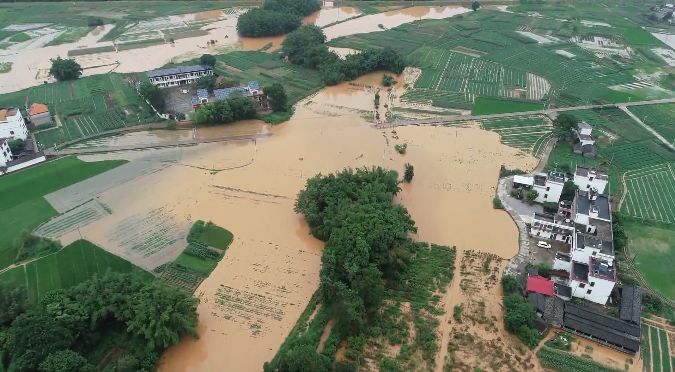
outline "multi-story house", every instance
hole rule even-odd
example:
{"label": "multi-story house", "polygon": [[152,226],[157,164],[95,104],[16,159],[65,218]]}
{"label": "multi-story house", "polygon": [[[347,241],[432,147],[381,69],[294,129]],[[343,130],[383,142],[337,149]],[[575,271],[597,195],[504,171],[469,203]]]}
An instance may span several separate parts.
{"label": "multi-story house", "polygon": [[0,138],[17,139],[25,140],[28,136],[28,130],[21,113],[18,108],[7,108],[5,109],[0,109]]}
{"label": "multi-story house", "polygon": [[571,244],[572,242],[575,229],[574,225],[574,221],[558,213],[553,215],[534,212],[533,216],[530,231],[531,236],[554,240]]}
{"label": "multi-story house", "polygon": [[0,167],[4,167],[8,165],[6,164],[12,160],[12,153],[10,148],[9,147],[7,139],[3,138],[0,138]]}
{"label": "multi-story house", "polygon": [[538,195],[534,202],[540,203],[549,202],[558,203],[562,192],[565,181],[565,175],[560,172],[551,171],[547,174],[543,173],[538,173],[531,176],[525,176],[515,175],[513,182],[515,187],[523,187],[537,191]]}
{"label": "multi-story house", "polygon": [[605,173],[595,169],[581,166],[577,166],[574,175],[574,182],[577,187],[581,190],[587,191],[594,188],[597,192],[602,193],[606,192],[605,188],[608,182],[608,175]]}
{"label": "multi-story house", "polygon": [[162,88],[182,85],[191,84],[201,77],[213,75],[213,67],[206,65],[195,65],[191,66],[179,66],[165,69],[153,70],[146,73],[147,76],[150,82]]}

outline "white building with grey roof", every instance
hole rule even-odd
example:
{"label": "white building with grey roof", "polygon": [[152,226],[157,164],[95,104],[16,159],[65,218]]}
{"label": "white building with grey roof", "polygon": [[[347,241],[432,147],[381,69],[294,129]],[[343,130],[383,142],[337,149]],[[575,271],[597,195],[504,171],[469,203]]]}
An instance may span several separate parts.
{"label": "white building with grey roof", "polygon": [[151,83],[162,88],[184,85],[191,84],[201,77],[213,75],[213,67],[206,65],[194,65],[190,66],[179,66],[165,69],[161,69],[149,71],[146,74]]}
{"label": "white building with grey roof", "polygon": [[574,184],[581,190],[589,191],[589,190],[593,189],[600,193],[604,193],[609,179],[607,173],[591,168],[577,165],[574,175]]}

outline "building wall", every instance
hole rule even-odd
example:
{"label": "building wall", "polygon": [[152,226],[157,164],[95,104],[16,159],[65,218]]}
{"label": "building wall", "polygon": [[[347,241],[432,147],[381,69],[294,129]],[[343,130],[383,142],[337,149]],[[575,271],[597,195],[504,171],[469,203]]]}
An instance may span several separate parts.
{"label": "building wall", "polygon": [[191,73],[175,74],[171,75],[149,78],[150,82],[160,87],[169,87],[195,83],[194,82],[200,77],[209,75],[213,75],[213,70],[207,70],[205,71],[195,72]]}
{"label": "building wall", "polygon": [[585,299],[592,302],[605,305],[614,287],[615,283],[604,279],[596,278],[589,276],[588,283],[581,282],[576,280],[570,280],[570,286],[572,289],[572,296],[575,297]]}
{"label": "building wall", "polygon": [[16,115],[11,117],[7,117],[6,121],[0,122],[0,138],[20,139],[25,140],[28,135],[28,130],[23,120],[23,117],[18,109]]}
{"label": "building wall", "polygon": [[599,179],[597,177],[593,177],[592,180],[588,177],[580,176],[575,174],[574,178],[574,182],[580,190],[587,191],[591,189],[591,188],[595,188],[599,193],[605,193],[605,188],[608,182],[607,180]]}
{"label": "building wall", "polygon": [[34,125],[38,125],[51,123],[51,117],[49,112],[39,114],[30,116],[30,120]]}
{"label": "building wall", "polygon": [[534,185],[533,189],[535,189],[539,194],[535,200],[536,202],[540,203],[549,202],[553,202],[558,203],[563,189],[563,184],[558,183],[554,182],[546,182],[546,187],[542,186]]}
{"label": "building wall", "polygon": [[42,162],[46,161],[46,157],[45,156],[41,156],[41,157],[36,158],[28,161],[17,164],[11,167],[8,167],[7,172],[7,173],[19,170]]}
{"label": "building wall", "polygon": [[0,166],[6,166],[7,162],[11,161],[12,159],[12,154],[10,149],[6,141],[4,141],[0,146]]}

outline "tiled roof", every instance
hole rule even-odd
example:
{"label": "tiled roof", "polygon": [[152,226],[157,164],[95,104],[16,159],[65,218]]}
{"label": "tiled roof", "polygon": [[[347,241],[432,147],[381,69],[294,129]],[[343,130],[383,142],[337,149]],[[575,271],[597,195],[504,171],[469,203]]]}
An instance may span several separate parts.
{"label": "tiled roof", "polygon": [[530,292],[539,293],[548,296],[553,296],[553,282],[550,280],[540,276],[530,276],[527,280],[527,291]]}
{"label": "tiled roof", "polygon": [[196,72],[202,71],[213,70],[213,67],[205,65],[193,65],[191,66],[179,66],[165,69],[161,69],[149,71],[145,74],[150,78],[178,74]]}
{"label": "tiled roof", "polygon": [[28,113],[30,116],[37,115],[44,113],[48,113],[49,111],[48,106],[44,104],[38,103],[33,103],[30,107]]}
{"label": "tiled roof", "polygon": [[563,322],[564,327],[601,340],[633,353],[638,350],[640,343],[640,326],[603,314],[594,311],[588,308],[568,302],[565,305],[565,312]]}
{"label": "tiled roof", "polygon": [[622,287],[621,299],[620,316],[621,320],[632,322],[636,324],[640,324],[640,317],[642,294],[641,287],[626,285]]}

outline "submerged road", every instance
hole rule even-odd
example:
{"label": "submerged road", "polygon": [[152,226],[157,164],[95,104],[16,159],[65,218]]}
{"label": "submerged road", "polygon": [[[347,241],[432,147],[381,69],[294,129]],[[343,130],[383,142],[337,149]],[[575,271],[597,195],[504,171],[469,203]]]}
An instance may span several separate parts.
{"label": "submerged road", "polygon": [[128,151],[133,151],[151,149],[155,149],[192,146],[205,143],[210,143],[247,140],[254,140],[261,138],[267,137],[271,134],[265,133],[248,135],[238,135],[219,137],[204,139],[176,140],[178,141],[150,144],[145,144],[125,146],[100,146],[77,148],[68,148],[60,150],[48,149],[44,151],[45,155],[50,156],[80,155]]}

